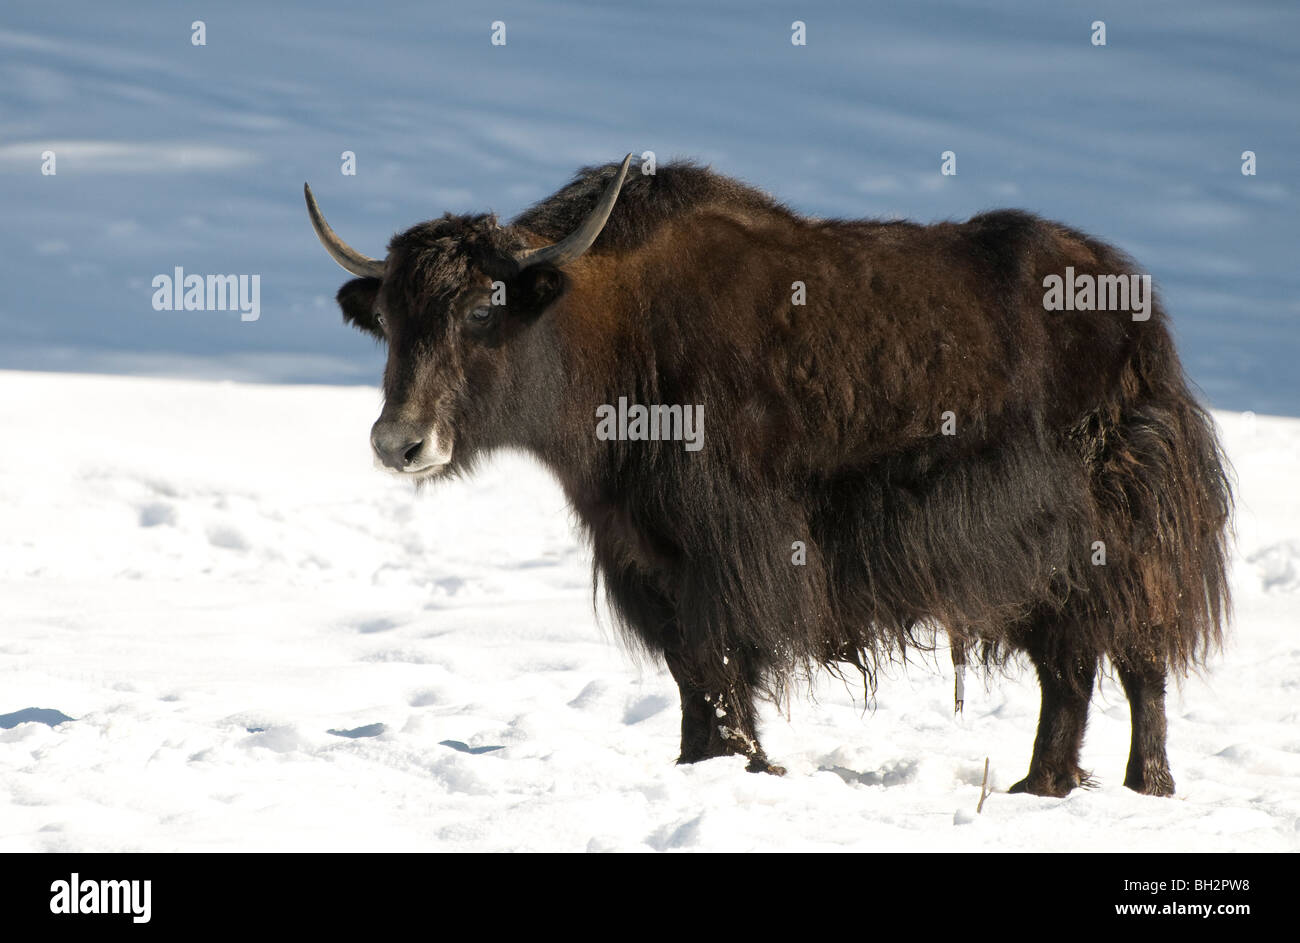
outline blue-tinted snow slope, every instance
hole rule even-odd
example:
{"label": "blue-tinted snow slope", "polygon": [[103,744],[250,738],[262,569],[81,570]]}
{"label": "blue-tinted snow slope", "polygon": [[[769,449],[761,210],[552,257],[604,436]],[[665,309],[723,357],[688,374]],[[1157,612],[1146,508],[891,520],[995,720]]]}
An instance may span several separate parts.
{"label": "blue-tinted snow slope", "polygon": [[[300,185],[310,179],[331,221],[355,246],[379,255],[392,232],[442,212],[492,209],[508,217],[561,185],[579,166],[642,151],[697,157],[815,215],[963,218],[990,207],[1018,206],[1088,230],[1125,248],[1152,272],[1174,314],[1188,369],[1215,406],[1300,415],[1300,277],[1297,273],[1300,7],[1285,3],[1176,2],[819,4],[723,3],[388,3],[106,3],[76,0],[57,4],[4,4],[0,17],[0,243],[5,289],[0,294],[0,366],[279,380],[377,382],[381,351],[341,325],[331,299],[344,276],[321,251],[306,222]],[[150,281],[180,265],[191,274],[253,273],[261,275],[261,317],[246,323],[235,313],[153,311]],[[940,153],[956,152],[958,176],[940,176]],[[340,175],[342,151],[357,153],[357,176]],[[791,45],[791,21],[807,23],[807,46]],[[204,17],[206,46],[191,45],[191,22]],[[1090,43],[1092,21],[1106,21],[1107,46]],[[1243,150],[1257,153],[1257,176],[1240,173]],[[44,150],[55,151],[57,175],[40,174]],[[493,20],[506,23],[506,45],[489,42]]]}

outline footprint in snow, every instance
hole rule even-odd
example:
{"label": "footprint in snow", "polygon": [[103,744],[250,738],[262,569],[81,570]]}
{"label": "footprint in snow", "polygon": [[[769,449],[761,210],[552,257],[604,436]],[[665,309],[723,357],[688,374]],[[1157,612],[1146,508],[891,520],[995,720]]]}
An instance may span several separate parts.
{"label": "footprint in snow", "polygon": [[628,706],[624,713],[623,722],[628,725],[637,724],[667,709],[671,704],[670,698],[659,695],[647,695],[636,700]]}
{"label": "footprint in snow", "polygon": [[22,723],[43,723],[53,727],[65,722],[75,720],[55,709],[44,709],[31,707],[7,714],[0,715],[0,729],[10,729]]}
{"label": "footprint in snow", "polygon": [[243,534],[235,528],[227,526],[216,526],[209,529],[207,534],[210,544],[219,548],[241,551],[246,551],[250,548],[250,544]]}
{"label": "footprint in snow", "polygon": [[376,723],[346,730],[334,729],[326,730],[329,734],[341,737],[354,739],[359,738],[377,737],[385,731],[386,727],[383,723]]}
{"label": "footprint in snow", "polygon": [[139,509],[139,526],[146,528],[164,525],[175,525],[177,518],[176,511],[170,504],[163,502],[150,502]]}
{"label": "footprint in snow", "polygon": [[474,755],[478,755],[503,749],[505,748],[501,745],[471,747],[463,742],[455,740],[444,740],[439,743],[458,751]]}
{"label": "footprint in snow", "polygon": [[915,780],[920,763],[915,760],[903,760],[891,766],[876,771],[862,772],[836,765],[819,767],[819,771],[833,772],[847,784],[882,785],[888,787],[904,785]]}

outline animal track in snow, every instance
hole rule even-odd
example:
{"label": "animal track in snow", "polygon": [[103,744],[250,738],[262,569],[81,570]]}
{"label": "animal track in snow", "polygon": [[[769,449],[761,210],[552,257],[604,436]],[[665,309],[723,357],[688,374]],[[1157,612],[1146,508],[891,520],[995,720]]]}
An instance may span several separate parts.
{"label": "animal track in snow", "polygon": [[171,505],[164,502],[151,502],[141,507],[139,513],[140,526],[146,528],[164,525],[175,525],[177,520],[176,509]]}
{"label": "animal track in snow", "polygon": [[628,705],[624,713],[623,722],[628,725],[636,724],[655,716],[671,706],[671,699],[661,695],[647,695],[637,699]]}

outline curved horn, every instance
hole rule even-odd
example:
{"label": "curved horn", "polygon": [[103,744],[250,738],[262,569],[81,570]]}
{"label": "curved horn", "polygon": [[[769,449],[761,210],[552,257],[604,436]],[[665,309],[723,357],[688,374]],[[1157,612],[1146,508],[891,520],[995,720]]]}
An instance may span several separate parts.
{"label": "curved horn", "polygon": [[548,264],[560,267],[576,259],[588,250],[603,229],[618,197],[633,155],[628,153],[619,170],[591,212],[575,231],[558,243],[548,246],[525,250],[515,255],[515,260],[521,270],[539,264]]}
{"label": "curved horn", "polygon": [[304,190],[308,211],[317,236],[332,258],[343,268],[351,274],[362,277],[383,278],[385,269],[385,262],[365,256],[353,249],[340,239],[324,219],[315,200],[309,185],[305,183]]}

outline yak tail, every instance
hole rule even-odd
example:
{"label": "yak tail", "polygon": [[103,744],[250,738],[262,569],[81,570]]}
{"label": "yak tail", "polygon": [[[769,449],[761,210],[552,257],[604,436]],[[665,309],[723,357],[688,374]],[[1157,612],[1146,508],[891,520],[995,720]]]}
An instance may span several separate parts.
{"label": "yak tail", "polygon": [[1231,610],[1228,565],[1233,500],[1230,467],[1218,441],[1213,418],[1192,396],[1169,337],[1162,332],[1137,351],[1122,380],[1123,392],[1108,422],[1097,415],[1094,429],[1093,480],[1103,532],[1117,544],[1118,559],[1108,559],[1103,593],[1112,635],[1108,648],[1111,661],[1122,664],[1139,659],[1184,673],[1221,646],[1223,629]]}

